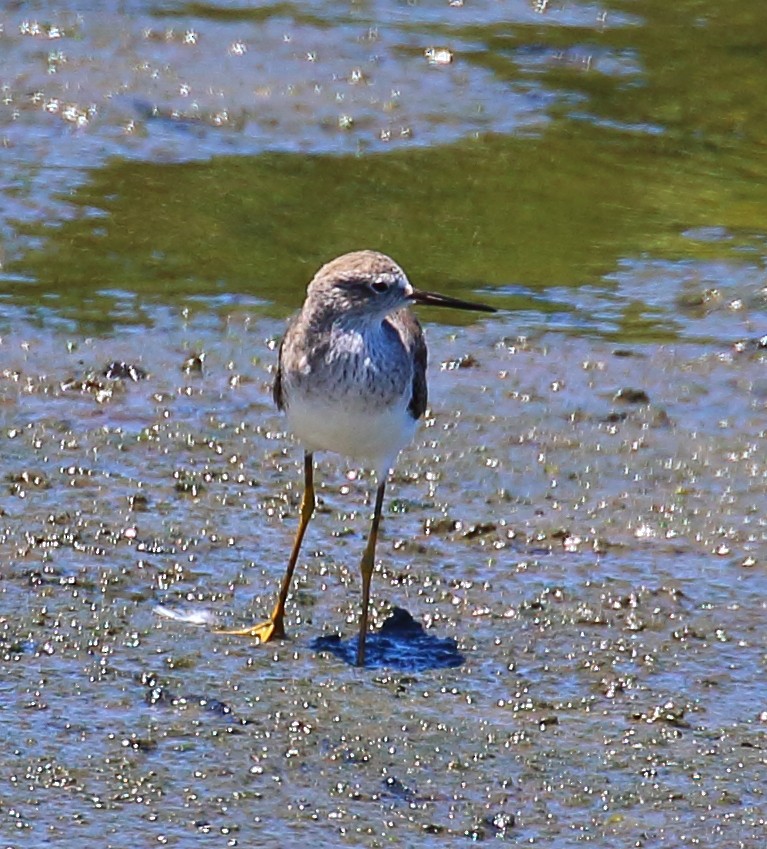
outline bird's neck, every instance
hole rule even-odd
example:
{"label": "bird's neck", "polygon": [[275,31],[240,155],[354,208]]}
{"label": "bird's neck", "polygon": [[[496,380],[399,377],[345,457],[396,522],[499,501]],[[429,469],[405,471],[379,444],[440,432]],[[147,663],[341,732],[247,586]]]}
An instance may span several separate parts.
{"label": "bird's neck", "polygon": [[364,312],[347,311],[343,312],[321,310],[314,313],[311,317],[309,323],[311,327],[315,332],[319,330],[326,330],[328,326],[332,328],[332,334],[339,336],[346,335],[368,337],[379,334],[386,315],[377,315]]}

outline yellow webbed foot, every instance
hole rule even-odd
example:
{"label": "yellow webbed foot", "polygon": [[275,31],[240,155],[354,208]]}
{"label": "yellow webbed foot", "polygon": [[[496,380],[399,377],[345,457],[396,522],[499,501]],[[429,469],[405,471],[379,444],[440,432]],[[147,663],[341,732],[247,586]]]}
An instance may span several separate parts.
{"label": "yellow webbed foot", "polygon": [[272,640],[284,638],[285,634],[284,624],[281,618],[279,619],[271,619],[265,622],[242,628],[232,629],[219,629],[215,633],[243,636],[254,638],[258,638],[261,643],[266,643]]}

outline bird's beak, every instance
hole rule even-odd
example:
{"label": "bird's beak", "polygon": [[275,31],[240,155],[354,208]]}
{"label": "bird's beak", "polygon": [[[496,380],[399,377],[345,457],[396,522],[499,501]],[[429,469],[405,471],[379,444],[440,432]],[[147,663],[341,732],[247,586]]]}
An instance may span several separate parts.
{"label": "bird's beak", "polygon": [[495,308],[489,305],[461,300],[440,294],[421,290],[414,289],[410,295],[409,300],[418,304],[476,311],[491,313],[498,312]]}

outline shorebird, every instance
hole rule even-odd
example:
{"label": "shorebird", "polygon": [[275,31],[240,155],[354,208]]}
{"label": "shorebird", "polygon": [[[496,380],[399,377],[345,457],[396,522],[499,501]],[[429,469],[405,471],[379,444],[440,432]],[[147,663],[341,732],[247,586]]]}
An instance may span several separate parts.
{"label": "shorebird", "polygon": [[388,256],[368,249],[343,255],[322,266],[309,284],[303,307],[289,322],[280,346],[273,396],[276,406],[286,414],[288,427],[304,448],[304,486],[298,528],[272,616],[261,624],[228,632],[258,637],[263,642],[285,636],[284,611],[304,535],[315,509],[314,452],[328,450],[354,459],[376,472],[377,486],[372,521],[361,561],[362,602],[356,663],[364,666],[371,581],[387,476],[402,448],[411,441],[427,405],[427,347],[421,326],[408,307],[414,303],[495,313],[492,307],[415,289],[401,268]]}

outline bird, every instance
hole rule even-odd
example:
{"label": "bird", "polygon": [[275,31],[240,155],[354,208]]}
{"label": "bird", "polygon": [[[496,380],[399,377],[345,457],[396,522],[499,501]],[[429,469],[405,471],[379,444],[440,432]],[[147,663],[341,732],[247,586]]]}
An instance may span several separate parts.
{"label": "bird", "polygon": [[362,590],[356,665],[365,666],[371,583],[387,478],[400,451],[414,438],[418,422],[427,408],[427,347],[422,327],[409,306],[419,304],[492,313],[493,307],[414,288],[402,268],[387,255],[373,250],[359,250],[339,256],[322,266],[310,281],[302,308],[289,320],[280,345],[273,389],[274,404],[286,415],[288,428],[303,447],[303,488],[298,525],[288,563],[271,616],[267,621],[226,633],[245,634],[265,642],[285,637],[285,608],[304,536],[316,507],[314,480],[314,453],[327,450],[355,460],[375,472],[377,483],[372,520],[360,564]]}

